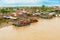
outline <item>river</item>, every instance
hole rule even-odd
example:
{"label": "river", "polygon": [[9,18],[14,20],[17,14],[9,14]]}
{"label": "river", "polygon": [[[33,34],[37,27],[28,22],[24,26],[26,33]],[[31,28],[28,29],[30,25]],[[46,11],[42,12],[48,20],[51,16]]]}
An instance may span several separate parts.
{"label": "river", "polygon": [[37,19],[40,21],[36,23],[33,23],[30,25],[22,27],[16,27],[12,25],[4,27],[0,29],[0,40],[60,40],[60,18],[56,17],[52,19]]}

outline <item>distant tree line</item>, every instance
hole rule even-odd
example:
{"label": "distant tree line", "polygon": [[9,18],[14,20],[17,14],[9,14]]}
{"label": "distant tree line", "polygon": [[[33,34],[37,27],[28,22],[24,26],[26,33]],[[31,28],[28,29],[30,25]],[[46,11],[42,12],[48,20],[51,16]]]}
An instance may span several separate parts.
{"label": "distant tree line", "polygon": [[[6,7],[0,8],[0,13],[8,13],[15,12],[17,10],[24,9],[31,10],[31,9],[35,12],[37,8],[39,11],[40,12],[46,12],[46,11],[50,12],[51,10],[55,10],[59,7],[58,6],[54,7],[53,6],[51,7],[43,5],[42,6],[38,7],[40,6],[36,7],[38,6],[28,7]],[[56,12],[59,13],[60,13],[60,12]]]}

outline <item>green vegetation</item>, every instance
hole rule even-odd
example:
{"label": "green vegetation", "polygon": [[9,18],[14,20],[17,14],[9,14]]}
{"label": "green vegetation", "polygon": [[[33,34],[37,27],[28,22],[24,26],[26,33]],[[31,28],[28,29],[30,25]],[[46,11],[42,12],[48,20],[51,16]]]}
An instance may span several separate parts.
{"label": "green vegetation", "polygon": [[43,6],[38,7],[40,6],[36,7],[38,6],[28,7],[6,7],[0,8],[0,13],[9,13],[13,12],[17,10],[24,9],[31,10],[35,12],[37,8],[39,11],[40,12],[44,12],[49,11],[50,13],[51,10],[55,10],[60,8],[57,6],[52,7],[54,6],[49,6],[41,5]]}
{"label": "green vegetation", "polygon": [[6,19],[0,19],[0,24],[3,23],[7,23],[9,21]]}
{"label": "green vegetation", "polygon": [[58,14],[60,14],[60,11],[55,12]]}

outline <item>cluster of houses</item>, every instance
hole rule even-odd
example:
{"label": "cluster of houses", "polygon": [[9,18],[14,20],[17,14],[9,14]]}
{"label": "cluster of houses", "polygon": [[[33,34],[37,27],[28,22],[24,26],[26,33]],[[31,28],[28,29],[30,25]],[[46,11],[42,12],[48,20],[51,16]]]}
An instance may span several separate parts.
{"label": "cluster of houses", "polygon": [[23,9],[19,10],[14,11],[16,12],[8,13],[4,14],[0,13],[0,18],[5,18],[16,19],[18,17],[22,18],[25,17],[29,17],[27,15],[29,14],[31,16],[38,16],[43,18],[47,17],[46,18],[50,17],[57,16],[55,11],[51,11],[50,13],[48,12],[41,12],[40,14],[38,8],[35,13],[34,11],[33,13],[33,10],[28,10]]}
{"label": "cluster of houses", "polygon": [[57,16],[56,13],[56,11],[51,11],[50,13],[48,12],[39,12],[38,8],[35,13],[33,10],[28,10],[22,9],[20,10],[16,10],[15,12],[9,13],[4,14],[0,13],[0,20],[1,18],[6,19],[12,19],[14,21],[13,24],[13,25],[17,26],[21,27],[19,26],[24,26],[30,24],[31,23],[38,22],[38,20],[34,17],[44,18],[48,18],[46,19],[52,18],[56,16]]}

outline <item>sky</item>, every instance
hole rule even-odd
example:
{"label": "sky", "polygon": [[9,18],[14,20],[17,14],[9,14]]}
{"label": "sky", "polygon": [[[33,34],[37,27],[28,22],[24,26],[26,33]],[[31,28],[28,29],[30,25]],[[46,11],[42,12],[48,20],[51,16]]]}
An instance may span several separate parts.
{"label": "sky", "polygon": [[4,7],[15,6],[39,6],[43,5],[52,6],[57,6],[55,5],[60,6],[60,0],[0,0],[0,7]]}

